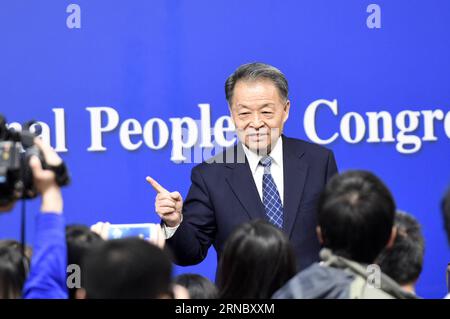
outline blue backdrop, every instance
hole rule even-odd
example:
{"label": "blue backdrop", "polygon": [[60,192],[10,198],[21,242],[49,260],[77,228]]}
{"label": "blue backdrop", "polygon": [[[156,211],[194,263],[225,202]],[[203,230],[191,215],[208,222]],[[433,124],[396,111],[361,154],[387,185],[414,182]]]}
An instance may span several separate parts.
{"label": "blue backdrop", "polygon": [[[377,1],[357,1],[319,0],[302,1],[162,0],[107,1],[103,0],[35,1],[14,0],[0,2],[0,112],[11,122],[21,123],[32,118],[48,123],[50,140],[67,162],[73,177],[72,185],[64,190],[65,212],[68,222],[90,224],[100,221],[119,223],[158,222],[154,207],[154,191],[145,181],[145,176],[151,175],[167,188],[186,195],[190,182],[190,171],[195,163],[175,163],[171,158],[175,133],[176,119],[186,117],[200,119],[200,104],[209,104],[211,125],[228,113],[223,87],[226,77],[241,63],[260,61],[280,67],[290,82],[291,113],[285,131],[288,136],[314,140],[313,131],[324,141],[338,132],[336,139],[325,145],[334,151],[340,170],[368,169],[380,176],[392,190],[399,208],[411,213],[421,222],[426,241],[426,254],[424,270],[418,285],[418,294],[438,298],[446,295],[445,269],[450,257],[439,210],[440,200],[450,180],[450,88],[450,2],[446,0],[417,0]],[[12,213],[0,216],[0,233],[2,238],[19,238],[19,210],[17,206]],[[214,278],[216,253],[211,249],[207,259],[197,266],[176,269],[177,273],[192,271]],[[374,128],[367,112],[382,113],[392,118],[392,125],[386,124],[389,132]],[[129,142],[139,146],[134,150],[126,149],[120,135],[122,122],[131,118],[137,120],[127,128],[133,132]],[[311,118],[304,124],[306,110],[313,111],[314,101],[336,101],[336,115],[325,103],[319,106],[312,125]],[[107,127],[108,122],[113,128],[101,135],[103,150],[91,146],[100,126]],[[164,124],[168,128],[169,139],[164,147],[157,149],[150,144],[164,138]],[[149,121],[154,124],[157,117],[162,121],[146,130],[146,141],[138,131]],[[33,242],[33,217],[29,214],[27,234],[29,242]],[[368,139],[370,125],[381,137]],[[29,211],[37,211],[40,203],[33,201],[28,206]],[[101,114],[102,122],[94,122],[102,107],[109,109]],[[112,121],[115,111],[119,118],[117,125]],[[59,130],[55,122],[55,114],[59,114]]]}

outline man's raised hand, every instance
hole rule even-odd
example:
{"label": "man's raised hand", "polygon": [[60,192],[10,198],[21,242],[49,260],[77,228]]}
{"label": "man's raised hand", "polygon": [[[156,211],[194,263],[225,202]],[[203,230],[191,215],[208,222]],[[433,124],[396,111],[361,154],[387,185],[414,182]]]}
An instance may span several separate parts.
{"label": "man's raised hand", "polygon": [[180,192],[170,192],[163,187],[155,180],[147,175],[146,181],[153,187],[157,193],[155,200],[155,210],[157,213],[167,226],[172,227],[176,227],[181,223],[181,219],[183,202]]}

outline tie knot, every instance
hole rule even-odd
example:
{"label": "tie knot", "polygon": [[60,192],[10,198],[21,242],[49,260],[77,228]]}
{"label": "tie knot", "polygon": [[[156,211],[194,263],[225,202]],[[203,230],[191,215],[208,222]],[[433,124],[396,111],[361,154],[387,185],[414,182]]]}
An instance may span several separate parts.
{"label": "tie knot", "polygon": [[270,167],[272,163],[272,158],[269,156],[264,156],[260,161],[261,165],[265,168],[270,168]]}

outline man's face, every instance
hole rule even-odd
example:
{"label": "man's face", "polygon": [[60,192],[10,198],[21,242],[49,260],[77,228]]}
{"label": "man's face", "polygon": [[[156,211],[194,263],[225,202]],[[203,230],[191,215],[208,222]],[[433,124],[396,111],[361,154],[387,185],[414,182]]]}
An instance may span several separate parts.
{"label": "man's face", "polygon": [[232,118],[234,122],[240,141],[250,149],[262,155],[268,154],[271,150],[271,146],[278,138],[281,135],[284,124],[287,119],[289,114],[290,102],[285,100],[281,97],[277,88],[270,80],[262,80],[258,81],[238,81],[235,86],[230,108]]}

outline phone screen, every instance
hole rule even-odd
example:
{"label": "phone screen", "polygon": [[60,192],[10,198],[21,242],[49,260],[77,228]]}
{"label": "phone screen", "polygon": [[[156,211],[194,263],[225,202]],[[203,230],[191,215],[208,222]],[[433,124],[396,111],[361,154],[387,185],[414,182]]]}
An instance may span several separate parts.
{"label": "phone screen", "polygon": [[108,235],[108,239],[116,239],[128,237],[136,237],[148,240],[152,238],[153,229],[155,224],[150,224],[113,224],[109,226]]}

